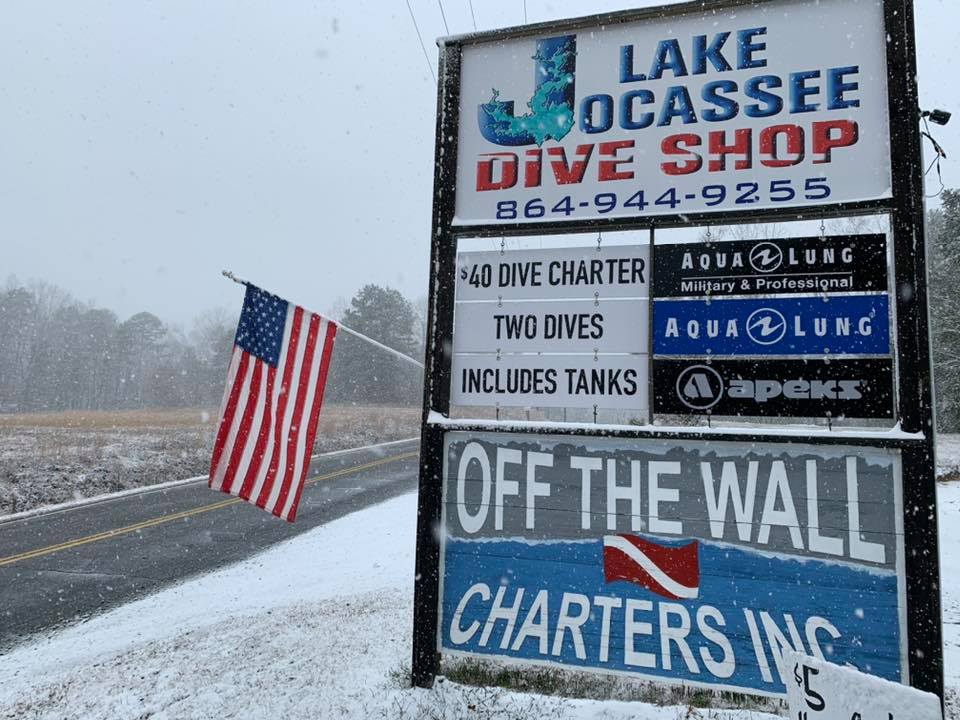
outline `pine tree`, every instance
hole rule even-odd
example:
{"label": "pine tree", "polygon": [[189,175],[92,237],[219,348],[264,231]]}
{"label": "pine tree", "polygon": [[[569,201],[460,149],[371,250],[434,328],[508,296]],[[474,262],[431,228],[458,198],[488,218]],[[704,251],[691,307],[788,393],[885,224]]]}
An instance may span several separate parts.
{"label": "pine tree", "polygon": [[[329,381],[328,397],[332,400],[353,402],[360,404],[412,404],[419,401],[423,374],[417,367],[342,331],[337,338]],[[402,353],[418,359],[422,354],[422,341],[417,331],[419,321],[413,305],[397,290],[369,284],[359,290],[340,319],[345,325]]]}
{"label": "pine tree", "polygon": [[960,275],[960,190],[945,190],[942,196],[942,207],[930,213],[928,228],[928,270],[933,362],[938,423],[941,430],[952,432],[960,431],[960,294],[957,290],[957,280]]}

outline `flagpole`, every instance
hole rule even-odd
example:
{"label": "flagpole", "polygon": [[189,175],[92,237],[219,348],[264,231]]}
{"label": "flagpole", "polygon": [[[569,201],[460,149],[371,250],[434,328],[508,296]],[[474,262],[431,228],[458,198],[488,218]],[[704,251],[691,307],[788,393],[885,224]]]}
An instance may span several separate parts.
{"label": "flagpole", "polygon": [[[424,370],[424,364],[417,360],[370,337],[348,327],[339,321],[333,321],[339,329],[352,335],[384,351],[418,367]],[[222,270],[222,275],[236,283],[247,286],[253,284],[248,281],[238,277],[232,272],[228,270]]]}

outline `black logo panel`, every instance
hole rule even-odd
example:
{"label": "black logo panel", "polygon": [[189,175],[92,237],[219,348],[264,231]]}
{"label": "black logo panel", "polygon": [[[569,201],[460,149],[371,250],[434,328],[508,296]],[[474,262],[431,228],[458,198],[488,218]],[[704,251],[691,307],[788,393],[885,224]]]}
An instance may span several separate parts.
{"label": "black logo panel", "polygon": [[711,361],[656,359],[653,363],[653,411],[659,414],[710,414],[724,416],[769,416],[889,419],[893,417],[893,372],[891,359],[825,360],[738,360],[720,359]]}
{"label": "black logo panel", "polygon": [[887,292],[886,237],[880,234],[857,235],[677,244],[655,244],[653,253],[653,295],[658,298],[745,295],[777,295],[807,293]]}

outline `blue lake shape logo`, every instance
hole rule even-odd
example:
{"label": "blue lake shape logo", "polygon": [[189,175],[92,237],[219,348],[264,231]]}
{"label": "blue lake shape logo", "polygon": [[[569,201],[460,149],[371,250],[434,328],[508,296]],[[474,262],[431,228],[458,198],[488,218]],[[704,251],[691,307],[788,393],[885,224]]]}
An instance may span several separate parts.
{"label": "blue lake shape logo", "polygon": [[535,86],[533,95],[527,104],[531,112],[516,117],[514,110],[514,101],[499,100],[499,90],[493,88],[491,101],[478,106],[479,129],[484,138],[497,145],[504,146],[540,145],[548,139],[560,140],[566,136],[574,125],[576,42],[575,34],[537,40],[535,55],[531,58],[535,61]]}

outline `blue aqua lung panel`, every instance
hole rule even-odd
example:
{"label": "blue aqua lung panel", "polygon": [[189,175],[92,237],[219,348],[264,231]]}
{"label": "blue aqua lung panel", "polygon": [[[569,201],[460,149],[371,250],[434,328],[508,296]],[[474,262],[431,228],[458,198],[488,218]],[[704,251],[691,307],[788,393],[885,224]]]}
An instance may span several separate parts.
{"label": "blue aqua lung panel", "polygon": [[446,438],[440,641],[442,651],[568,666],[768,695],[785,693],[779,660],[788,647],[895,681],[906,681],[902,589],[903,538],[898,519],[902,510],[898,453],[877,448],[823,447],[754,443],[634,440],[452,432]]}
{"label": "blue aqua lung panel", "polygon": [[889,307],[887,294],[870,294],[823,297],[689,300],[658,300],[654,302],[653,342],[654,354],[673,356],[741,356],[748,355],[771,356],[794,355],[883,355],[891,352]]}

